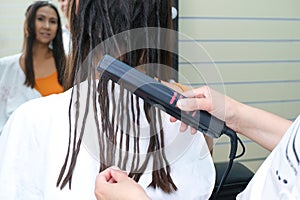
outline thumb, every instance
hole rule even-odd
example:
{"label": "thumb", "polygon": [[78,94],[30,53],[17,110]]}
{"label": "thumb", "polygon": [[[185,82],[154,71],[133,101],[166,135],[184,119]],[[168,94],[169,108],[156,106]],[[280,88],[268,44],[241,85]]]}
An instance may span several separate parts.
{"label": "thumb", "polygon": [[177,107],[182,110],[184,111],[188,111],[203,110],[210,112],[211,110],[211,102],[209,102],[209,100],[205,98],[185,98],[177,101]]}
{"label": "thumb", "polygon": [[193,97],[198,98],[196,97],[201,98],[199,97],[204,98],[208,97],[208,96],[210,93],[210,89],[208,87],[204,86],[199,88],[198,88],[186,91],[187,92],[182,93],[183,96],[192,98]]}
{"label": "thumb", "polygon": [[113,179],[117,182],[120,182],[124,180],[128,179],[128,175],[127,175],[126,171],[124,171],[112,168],[111,171],[111,175]]}

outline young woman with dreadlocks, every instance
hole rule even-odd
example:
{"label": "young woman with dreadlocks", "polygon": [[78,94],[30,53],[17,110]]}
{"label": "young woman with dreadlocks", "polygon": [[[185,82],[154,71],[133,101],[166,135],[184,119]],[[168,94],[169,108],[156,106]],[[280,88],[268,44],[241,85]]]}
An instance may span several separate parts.
{"label": "young woman with dreadlocks", "polygon": [[[62,94],[32,101],[23,105],[13,114],[0,139],[0,199],[95,199],[94,190],[96,175],[110,166],[116,166],[128,173],[130,177],[144,188],[148,196],[153,199],[208,199],[214,187],[215,175],[213,163],[206,143],[202,134],[183,134],[179,131],[180,122],[170,123],[170,116],[149,105],[130,92],[97,73],[95,68],[103,55],[109,54],[155,78],[159,81],[168,81],[172,58],[169,51],[172,35],[168,33],[172,29],[171,10],[171,0],[134,0],[130,1],[108,0],[71,0],[69,6],[72,47],[70,66],[66,72],[66,88],[71,88]],[[44,112],[40,113],[41,108],[47,108]],[[155,66],[169,66],[168,69],[160,67]]]}

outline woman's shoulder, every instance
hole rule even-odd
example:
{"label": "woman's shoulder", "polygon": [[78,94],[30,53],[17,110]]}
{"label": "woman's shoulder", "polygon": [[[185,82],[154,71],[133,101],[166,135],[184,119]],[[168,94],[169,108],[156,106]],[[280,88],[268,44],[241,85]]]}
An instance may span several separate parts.
{"label": "woman's shoulder", "polygon": [[12,55],[0,58],[0,70],[2,71],[6,69],[14,69],[13,66],[18,66],[18,69],[20,65],[19,62],[21,55],[21,53],[18,54]]}
{"label": "woman's shoulder", "polygon": [[24,103],[19,107],[15,110],[14,114],[18,115],[27,116],[31,118],[35,116],[37,118],[41,117],[43,119],[47,116],[54,116],[65,111],[67,112],[67,111],[69,104],[71,95],[71,91],[66,91],[66,92],[58,94],[53,94],[45,97],[41,97],[30,100]]}
{"label": "woman's shoulder", "polygon": [[20,53],[12,55],[11,55],[0,58],[0,62],[2,63],[11,62],[19,61],[20,58],[22,54]]}

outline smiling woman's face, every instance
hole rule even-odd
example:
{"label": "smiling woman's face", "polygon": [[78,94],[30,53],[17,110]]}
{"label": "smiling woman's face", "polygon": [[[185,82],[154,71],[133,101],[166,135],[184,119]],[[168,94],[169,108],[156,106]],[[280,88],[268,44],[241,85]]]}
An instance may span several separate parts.
{"label": "smiling woman's face", "polygon": [[40,8],[37,11],[35,19],[35,27],[36,41],[42,43],[49,44],[55,37],[57,32],[58,26],[58,17],[54,9],[48,6],[44,6]]}

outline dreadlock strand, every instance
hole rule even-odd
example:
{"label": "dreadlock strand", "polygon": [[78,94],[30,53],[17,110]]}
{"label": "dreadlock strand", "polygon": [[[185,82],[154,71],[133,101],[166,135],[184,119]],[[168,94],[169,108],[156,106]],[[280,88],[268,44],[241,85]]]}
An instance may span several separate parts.
{"label": "dreadlock strand", "polygon": [[[113,27],[111,21],[109,14],[109,10],[110,10],[108,7],[107,1],[104,1],[103,6],[105,14],[104,17],[106,18],[107,22],[107,36],[110,37],[114,35],[115,35],[115,34],[112,27]],[[113,36],[113,40],[115,47],[116,48],[118,57],[121,57],[121,51],[119,46],[115,38]]]}
{"label": "dreadlock strand", "polygon": [[[84,116],[82,122],[79,138],[76,144],[76,136],[74,139],[73,153],[72,155],[70,167],[68,172],[65,178],[62,183],[62,188],[68,181],[69,183],[69,187],[71,190],[71,182],[73,171],[75,167],[77,159],[80,149],[84,132],[87,118],[89,110],[90,101],[90,97],[91,89],[92,88],[88,87],[87,92],[86,102]],[[90,87],[91,83],[91,75],[92,71],[90,67],[88,67],[88,84]],[[89,57],[88,62],[88,66],[92,65],[93,61],[92,62],[92,57]],[[76,149],[75,147],[76,145]]]}
{"label": "dreadlock strand", "polygon": [[[156,122],[154,119],[156,119],[156,109],[153,107],[151,107],[150,111],[151,119],[152,119],[150,123],[150,128],[154,134],[153,137],[154,142],[153,143],[153,149],[154,153],[153,156],[154,156],[153,161],[153,167],[154,171],[152,171],[152,183],[149,185],[151,186],[155,188],[157,187],[155,186],[160,186],[164,192],[168,191],[168,188],[163,184],[165,181],[164,177],[161,176],[161,174],[163,170],[163,160],[161,156],[161,151],[162,151],[160,147],[159,140],[157,132]],[[159,169],[161,170],[156,170]]]}
{"label": "dreadlock strand", "polygon": [[132,93],[130,95],[130,104],[132,119],[132,121],[134,125],[132,129],[133,131],[133,156],[130,170],[131,172],[135,171],[136,168],[135,163],[138,152],[137,151],[137,131],[138,127],[134,126],[136,125],[136,119],[134,109],[134,97]]}
{"label": "dreadlock strand", "polygon": [[[106,147],[106,159],[105,161],[109,167],[113,161],[112,157],[112,147],[111,142],[113,137],[111,123],[109,119],[109,117],[104,117],[106,118],[103,118],[105,125],[104,132]],[[104,107],[106,110],[106,114],[103,116],[110,116],[109,99],[108,88],[104,88],[105,92],[104,91],[103,95],[105,99],[104,103]]]}
{"label": "dreadlock strand", "polygon": [[100,147],[100,168],[99,172],[100,172],[106,169],[107,167],[105,164],[105,154],[104,156],[105,148],[105,139],[104,139],[106,134],[105,133],[105,122],[104,122],[107,110],[102,108],[105,108],[106,94],[107,80],[108,79],[100,79],[99,82],[99,90],[100,88],[99,97],[100,113],[102,129],[102,133],[100,137],[100,141],[99,142],[101,146]]}
{"label": "dreadlock strand", "polygon": [[[58,179],[56,183],[56,187],[58,187],[62,179],[67,166],[68,161],[70,153],[71,137],[71,118],[69,118],[68,123],[69,121],[69,132],[68,147],[66,157],[63,165],[60,171]],[[70,117],[71,112],[72,104],[73,101],[72,97],[69,104],[68,113]],[[71,94],[71,98],[73,95],[74,89],[73,91],[72,89]]]}
{"label": "dreadlock strand", "polygon": [[[71,176],[69,175],[68,174],[73,171],[72,164],[74,157],[75,148],[77,135],[77,131],[79,116],[79,110],[80,106],[79,99],[80,95],[79,90],[77,85],[76,90],[76,101],[75,103],[76,107],[75,118],[75,122],[74,127],[75,127],[72,141],[73,141],[72,149],[71,160],[71,165],[70,163],[68,173],[62,181],[60,188],[61,189],[63,189],[67,183],[69,181],[69,187],[71,190]],[[73,97],[72,95],[71,100]],[[70,111],[69,114],[71,114]],[[67,179],[68,181],[66,181]]]}
{"label": "dreadlock strand", "polygon": [[[115,83],[112,82],[111,92],[112,96],[112,106],[113,110],[112,111],[113,115],[112,113],[112,130],[111,130],[113,134],[113,143],[114,147],[116,146],[117,132],[118,130],[115,123],[115,116],[114,114],[116,110],[115,92]],[[115,166],[116,159],[115,161],[114,155],[116,154],[116,148],[114,148],[112,152],[112,156],[113,160]]]}
{"label": "dreadlock strand", "polygon": [[[135,99],[136,105],[135,105],[137,117],[136,118],[136,134],[134,139],[135,151],[136,164],[134,170],[134,172],[138,172],[138,170],[140,163],[140,147],[139,143],[140,133],[140,108],[139,99],[136,95]],[[134,108],[131,109],[134,110]]]}
{"label": "dreadlock strand", "polygon": [[139,99],[140,98],[136,97],[136,100],[137,104],[136,102],[137,116],[137,137],[136,141],[137,151],[137,156],[138,154],[137,158],[136,171],[138,167],[140,162],[140,158],[139,156],[140,152],[140,148],[139,141],[141,133],[140,128],[140,108]]}
{"label": "dreadlock strand", "polygon": [[118,164],[117,166],[121,168],[122,162],[122,157],[123,151],[122,153],[123,142],[124,128],[123,124],[124,124],[123,118],[124,112],[122,112],[124,108],[124,98],[123,100],[124,93],[124,89],[121,85],[120,87],[119,104],[118,110],[119,110],[120,117],[117,118],[117,120],[119,123],[120,134],[119,147],[119,153]]}
{"label": "dreadlock strand", "polygon": [[[93,83],[93,89],[94,91],[92,95],[93,95],[93,103],[94,117],[96,125],[97,137],[98,142],[99,150],[100,151],[98,156],[99,156],[100,163],[101,162],[103,162],[103,158],[101,158],[100,152],[102,151],[101,148],[103,146],[100,141],[101,141],[100,136],[101,138],[100,128],[98,127],[100,127],[98,115],[97,102],[97,91],[99,91],[99,90],[96,86],[95,80]],[[99,97],[98,98],[99,100]]]}
{"label": "dreadlock strand", "polygon": [[[131,120],[129,111],[129,107],[127,107],[129,106],[125,107],[126,121],[126,130],[125,134],[126,138],[125,143],[126,144],[125,149],[125,154],[123,160],[123,164],[122,169],[126,169],[126,166],[128,159],[130,140],[130,124]],[[129,105],[129,93],[130,93],[127,89],[126,94],[126,101],[125,105]]]}

